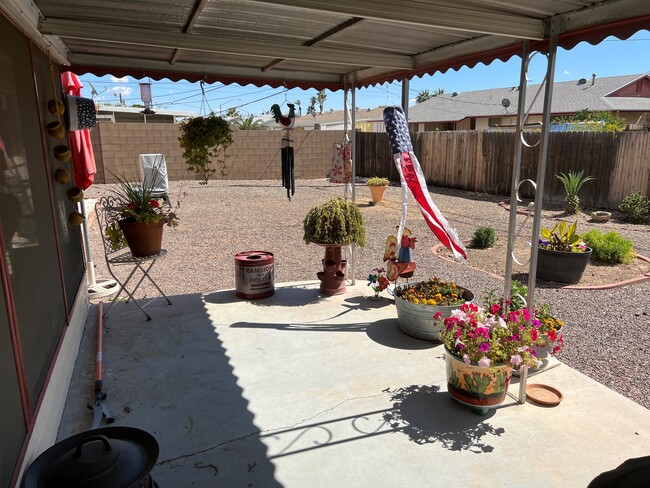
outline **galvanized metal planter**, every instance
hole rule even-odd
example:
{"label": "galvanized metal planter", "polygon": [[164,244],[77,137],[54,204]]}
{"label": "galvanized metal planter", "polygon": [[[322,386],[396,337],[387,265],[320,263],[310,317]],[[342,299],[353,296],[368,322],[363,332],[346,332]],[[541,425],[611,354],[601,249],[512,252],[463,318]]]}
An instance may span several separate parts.
{"label": "galvanized metal planter", "polygon": [[[399,297],[395,294],[395,301],[400,329],[407,334],[420,339],[441,341],[440,327],[432,317],[437,313],[442,313],[442,318],[450,317],[452,310],[457,309],[460,305],[442,306],[416,304],[407,301]],[[463,291],[463,296],[468,302],[474,300],[474,294],[470,291],[461,287]],[[410,284],[402,284],[395,288],[406,288],[414,285]]]}

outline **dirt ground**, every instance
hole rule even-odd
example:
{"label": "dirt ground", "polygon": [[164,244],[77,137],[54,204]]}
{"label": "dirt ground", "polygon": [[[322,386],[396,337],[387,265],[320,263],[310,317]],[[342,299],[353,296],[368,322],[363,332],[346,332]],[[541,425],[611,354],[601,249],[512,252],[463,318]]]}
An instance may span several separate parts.
{"label": "dirt ground", "polygon": [[[628,265],[623,264],[611,265],[590,260],[580,281],[576,286],[600,286],[636,278],[650,272],[650,263],[638,258]],[[507,251],[507,234],[495,235],[495,245],[488,249],[472,249],[468,254],[467,265],[501,276],[505,268]],[[528,262],[530,255],[530,249],[529,244],[520,240],[515,245],[515,258],[524,265],[513,264],[513,275],[520,281],[527,280]],[[435,250],[439,255],[451,258],[451,253],[445,248],[439,247]]]}

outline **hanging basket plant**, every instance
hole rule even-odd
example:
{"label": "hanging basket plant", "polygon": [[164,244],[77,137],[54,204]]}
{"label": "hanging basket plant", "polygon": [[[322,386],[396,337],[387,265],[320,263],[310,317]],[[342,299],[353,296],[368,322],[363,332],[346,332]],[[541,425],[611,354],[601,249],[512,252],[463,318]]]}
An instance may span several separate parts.
{"label": "hanging basket plant", "polygon": [[180,146],[183,151],[182,155],[187,165],[189,170],[203,175],[203,180],[199,183],[207,184],[209,179],[217,170],[211,166],[214,159],[221,166],[220,173],[222,177],[226,176],[226,155],[225,150],[233,143],[232,131],[228,122],[224,119],[212,113],[206,116],[194,117],[180,124],[181,134],[179,138]]}

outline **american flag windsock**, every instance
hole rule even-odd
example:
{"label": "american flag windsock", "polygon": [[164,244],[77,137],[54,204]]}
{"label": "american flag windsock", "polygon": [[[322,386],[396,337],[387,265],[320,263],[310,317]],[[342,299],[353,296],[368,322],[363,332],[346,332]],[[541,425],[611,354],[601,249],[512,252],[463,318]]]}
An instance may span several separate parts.
{"label": "american flag windsock", "polygon": [[383,113],[384,121],[396,166],[401,176],[402,182],[406,182],[408,187],[417,203],[426,222],[429,227],[442,244],[452,251],[456,259],[467,258],[466,250],[455,231],[449,225],[447,221],[433,202],[427,188],[426,181],[417,158],[414,153],[405,116],[401,106],[385,107]]}

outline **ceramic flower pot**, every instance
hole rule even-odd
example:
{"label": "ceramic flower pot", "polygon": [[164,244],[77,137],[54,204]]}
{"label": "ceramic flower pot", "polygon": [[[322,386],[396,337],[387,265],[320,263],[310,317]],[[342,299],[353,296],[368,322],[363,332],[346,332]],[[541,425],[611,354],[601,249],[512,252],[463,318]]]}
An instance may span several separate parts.
{"label": "ceramic flower pot", "polygon": [[69,214],[68,220],[69,219],[70,224],[75,225],[81,225],[85,219],[83,215],[80,212],[74,211]]}
{"label": "ceramic flower pot", "polygon": [[75,203],[79,202],[84,199],[83,198],[84,194],[82,189],[74,186],[69,188],[66,192],[67,197],[71,202]]}
{"label": "ceramic flower pot", "polygon": [[65,169],[61,168],[57,168],[55,171],[53,176],[55,181],[60,184],[65,184],[69,182],[70,180],[70,173]]}
{"label": "ceramic flower pot", "polygon": [[498,364],[487,368],[472,364],[467,364],[445,348],[446,356],[447,385],[449,394],[457,401],[465,405],[472,407],[485,408],[498,406],[505,400],[507,389],[511,379],[513,367],[509,364]]}
{"label": "ceramic flower pot", "polygon": [[[440,324],[433,318],[436,313],[440,312],[442,319],[449,317],[454,309],[457,309],[459,305],[442,306],[418,304],[413,303],[395,295],[395,303],[397,311],[399,326],[403,332],[414,337],[427,340],[441,340],[440,333]],[[474,299],[474,294],[467,289],[463,289],[462,296],[469,302]],[[405,288],[412,285],[408,284],[397,285],[397,288]]]}
{"label": "ceramic flower pot", "polygon": [[65,111],[65,107],[62,101],[61,101],[57,99],[52,99],[47,102],[47,106],[48,112],[49,112],[54,115],[63,115]]}
{"label": "ceramic flower pot", "polygon": [[373,202],[374,205],[383,201],[384,194],[387,187],[388,186],[369,186]]}
{"label": "ceramic flower pot", "polygon": [[46,129],[49,135],[55,138],[59,139],[63,139],[65,136],[65,128],[62,123],[58,121],[54,121],[47,124]]}
{"label": "ceramic flower pot", "polygon": [[153,223],[131,222],[122,220],[118,223],[121,230],[133,256],[138,257],[143,257],[155,255],[160,253],[161,249],[163,228],[164,222]]}
{"label": "ceramic flower pot", "polygon": [[580,280],[592,253],[592,249],[588,247],[585,252],[570,252],[556,251],[539,248],[538,251],[537,272],[536,277],[545,281],[551,281],[570,284],[578,283]]}
{"label": "ceramic flower pot", "polygon": [[347,264],[347,260],[342,259],[342,255],[341,251],[342,245],[338,244],[325,244],[315,243],[321,246],[325,247],[325,255],[322,261],[323,271],[317,272],[317,278],[321,281],[320,290],[321,294],[329,296],[346,293],[346,286],[345,275]]}
{"label": "ceramic flower pot", "polygon": [[61,162],[65,162],[69,160],[71,156],[71,153],[68,147],[69,146],[63,145],[56,145],[53,150],[54,156],[57,160]]}

